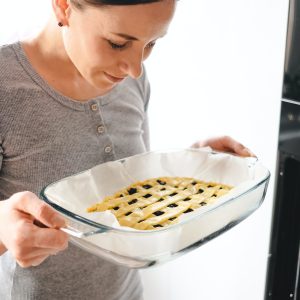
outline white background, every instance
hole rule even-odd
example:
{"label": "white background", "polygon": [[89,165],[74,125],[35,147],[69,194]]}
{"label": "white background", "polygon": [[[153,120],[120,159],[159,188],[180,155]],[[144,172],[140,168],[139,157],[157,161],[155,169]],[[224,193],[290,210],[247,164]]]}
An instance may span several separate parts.
{"label": "white background", "polygon": [[[188,146],[199,139],[217,135],[230,135],[251,148],[272,174],[268,192],[264,203],[254,214],[230,231],[196,250],[162,266],[142,271],[145,293],[145,300],[220,300],[263,300],[275,175],[276,154],[283,70],[288,0],[179,0],[176,16],[167,36],[157,44],[152,56],[146,63],[152,88],[150,111],[152,149],[180,148]],[[50,0],[0,0],[0,44],[13,41],[37,30],[47,17]]]}

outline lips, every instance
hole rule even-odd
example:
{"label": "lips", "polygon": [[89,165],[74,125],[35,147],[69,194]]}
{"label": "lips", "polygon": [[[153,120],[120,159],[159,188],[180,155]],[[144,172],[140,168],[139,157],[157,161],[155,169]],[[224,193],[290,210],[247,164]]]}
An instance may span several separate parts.
{"label": "lips", "polygon": [[105,75],[111,82],[116,83],[120,82],[126,78],[124,77],[116,77],[109,74],[105,72],[104,73]]}

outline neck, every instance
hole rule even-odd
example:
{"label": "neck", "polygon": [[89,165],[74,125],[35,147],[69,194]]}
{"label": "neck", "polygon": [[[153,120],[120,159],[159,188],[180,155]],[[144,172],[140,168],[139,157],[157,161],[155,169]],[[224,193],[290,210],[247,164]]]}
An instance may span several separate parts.
{"label": "neck", "polygon": [[80,75],[76,68],[72,62],[69,58],[64,46],[63,40],[63,36],[62,32],[63,28],[59,27],[54,17],[52,17],[48,22],[44,28],[37,36],[30,40],[26,40],[23,44],[26,52],[33,48],[35,53],[39,53],[44,62],[51,62],[56,61],[55,65],[59,65],[62,71],[68,73],[68,76],[78,76]]}
{"label": "neck", "polygon": [[103,91],[92,86],[84,79],[70,59],[65,49],[63,38],[62,28],[58,26],[55,18],[51,18],[42,31],[33,39],[23,41],[22,45],[27,56],[32,65],[39,74],[56,90],[67,96],[77,100],[82,101],[98,96],[103,95]]}

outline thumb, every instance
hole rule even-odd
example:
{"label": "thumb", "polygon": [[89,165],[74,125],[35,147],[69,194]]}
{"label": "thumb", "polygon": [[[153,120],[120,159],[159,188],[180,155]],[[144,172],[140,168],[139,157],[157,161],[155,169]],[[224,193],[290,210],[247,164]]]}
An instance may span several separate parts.
{"label": "thumb", "polygon": [[239,154],[242,156],[247,157],[256,157],[256,155],[249,149],[245,147],[243,148],[242,148]]}
{"label": "thumb", "polygon": [[66,226],[66,222],[64,218],[50,206],[41,200],[34,194],[30,192],[20,192],[22,193],[14,194],[15,198],[18,198],[16,202],[16,209],[32,216],[41,223],[51,228],[58,228]]}

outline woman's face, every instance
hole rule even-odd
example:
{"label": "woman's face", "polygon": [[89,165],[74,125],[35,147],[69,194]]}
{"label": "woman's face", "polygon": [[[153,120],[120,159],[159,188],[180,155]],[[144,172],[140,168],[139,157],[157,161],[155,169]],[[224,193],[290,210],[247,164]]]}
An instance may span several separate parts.
{"label": "woman's face", "polygon": [[142,63],[150,54],[157,39],[165,35],[174,13],[176,0],[164,0],[160,2],[139,5],[123,6],[111,6],[95,7],[87,6],[82,10],[77,9],[71,3],[66,10],[67,25],[63,29],[63,38],[66,52],[73,63],[81,75],[93,86],[100,89],[105,93],[112,89],[116,84],[126,77],[138,78],[142,72]]}

